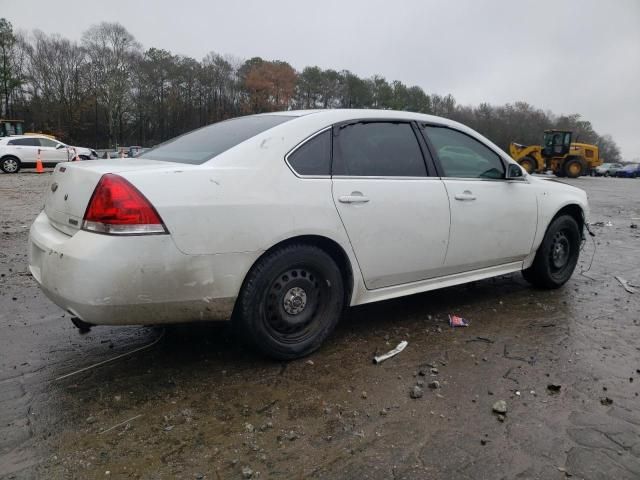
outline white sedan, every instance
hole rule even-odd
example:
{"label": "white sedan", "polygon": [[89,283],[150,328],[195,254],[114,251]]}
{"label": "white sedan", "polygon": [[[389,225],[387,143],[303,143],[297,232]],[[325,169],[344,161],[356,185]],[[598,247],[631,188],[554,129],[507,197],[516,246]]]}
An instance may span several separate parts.
{"label": "white sedan", "polygon": [[43,209],[30,230],[30,271],[52,301],[86,324],[153,324],[234,319],[253,345],[272,357],[287,359],[303,356],[317,349],[335,327],[345,306],[378,301],[520,271],[534,286],[557,289],[570,278],[577,262],[588,210],[586,192],[564,184],[530,176],[493,143],[464,125],[442,118],[406,112],[363,110],[287,111],[243,117],[213,124],[166,142],[133,159],[58,164],[54,172]]}

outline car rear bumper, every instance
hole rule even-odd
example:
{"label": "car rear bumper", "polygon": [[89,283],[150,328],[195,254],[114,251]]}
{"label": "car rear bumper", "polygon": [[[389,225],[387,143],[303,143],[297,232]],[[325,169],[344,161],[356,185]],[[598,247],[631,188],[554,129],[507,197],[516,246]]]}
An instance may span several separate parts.
{"label": "car rear bumper", "polygon": [[61,308],[91,324],[132,325],[229,320],[244,277],[260,252],[217,255],[187,255],[179,251],[169,235],[151,235],[118,237],[87,232],[80,230],[70,236],[54,228],[43,211],[31,226],[29,242],[29,270],[48,297]]}

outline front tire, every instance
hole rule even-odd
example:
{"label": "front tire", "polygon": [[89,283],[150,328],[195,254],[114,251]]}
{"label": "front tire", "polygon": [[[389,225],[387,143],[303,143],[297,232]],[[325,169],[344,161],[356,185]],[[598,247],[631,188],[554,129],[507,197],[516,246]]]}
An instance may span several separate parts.
{"label": "front tire", "polygon": [[21,167],[20,160],[15,157],[8,156],[1,159],[0,162],[0,169],[5,173],[18,173]]}
{"label": "front tire", "polygon": [[273,251],[262,258],[249,274],[238,299],[235,320],[246,339],[266,355],[282,360],[289,360],[305,356],[315,351],[333,330],[341,315],[344,303],[344,283],[340,270],[331,256],[315,245],[293,244]]}
{"label": "front tire", "polygon": [[562,215],[552,221],[536,254],[533,264],[527,269],[522,272],[525,279],[536,287],[548,289],[557,289],[566,283],[572,275],[578,261],[581,238],[579,227],[575,219],[568,215]]}

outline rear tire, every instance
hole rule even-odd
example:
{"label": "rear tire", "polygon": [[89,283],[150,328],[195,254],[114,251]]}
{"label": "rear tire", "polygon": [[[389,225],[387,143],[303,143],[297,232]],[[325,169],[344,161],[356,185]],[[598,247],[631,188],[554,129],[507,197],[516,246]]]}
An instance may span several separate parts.
{"label": "rear tire", "polygon": [[341,315],[344,303],[344,284],[340,270],[330,255],[316,246],[301,244],[293,244],[276,250],[263,257],[248,275],[238,299],[235,321],[246,339],[266,355],[281,360],[289,360],[305,356],[315,351],[333,330]]}
{"label": "rear tire", "polygon": [[536,287],[547,289],[557,289],[566,283],[572,275],[578,260],[581,238],[578,225],[574,218],[568,215],[562,215],[553,220],[549,226],[535,257],[533,264],[527,269],[522,272],[525,279]]}
{"label": "rear tire", "polygon": [[21,163],[19,159],[15,157],[11,156],[5,156],[0,161],[0,169],[5,173],[18,173],[21,167]]}
{"label": "rear tire", "polygon": [[574,158],[565,162],[562,168],[564,172],[566,177],[571,178],[577,178],[581,176],[585,171],[585,167],[582,161],[576,158]]}

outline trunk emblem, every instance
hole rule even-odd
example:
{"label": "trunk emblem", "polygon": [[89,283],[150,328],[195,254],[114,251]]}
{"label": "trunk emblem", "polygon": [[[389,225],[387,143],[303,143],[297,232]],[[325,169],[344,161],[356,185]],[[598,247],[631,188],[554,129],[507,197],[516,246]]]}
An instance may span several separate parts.
{"label": "trunk emblem", "polygon": [[58,189],[58,184],[55,182],[51,184],[51,191],[54,192]]}

